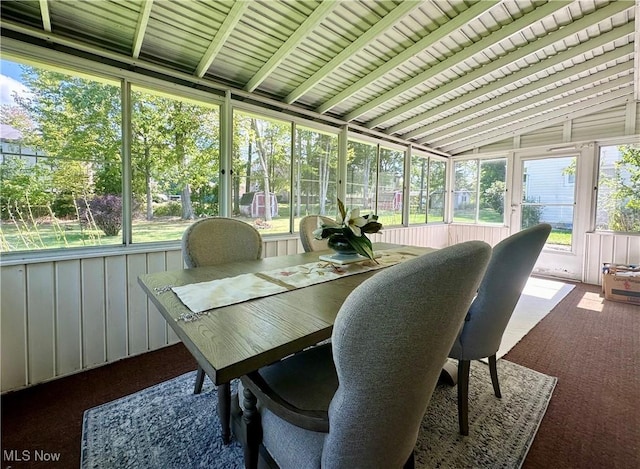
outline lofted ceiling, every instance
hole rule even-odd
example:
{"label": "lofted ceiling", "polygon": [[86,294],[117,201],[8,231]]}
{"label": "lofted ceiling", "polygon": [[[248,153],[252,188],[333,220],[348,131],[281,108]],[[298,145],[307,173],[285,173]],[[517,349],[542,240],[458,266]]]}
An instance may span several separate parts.
{"label": "lofted ceiling", "polygon": [[554,1],[510,0],[497,1],[441,0],[300,0],[90,0],[3,0],[0,6],[2,33],[5,37],[32,41],[102,57],[136,70],[168,70],[280,104],[286,109],[302,109],[454,155],[577,117],[584,116],[640,99],[640,14],[640,2],[596,0]]}

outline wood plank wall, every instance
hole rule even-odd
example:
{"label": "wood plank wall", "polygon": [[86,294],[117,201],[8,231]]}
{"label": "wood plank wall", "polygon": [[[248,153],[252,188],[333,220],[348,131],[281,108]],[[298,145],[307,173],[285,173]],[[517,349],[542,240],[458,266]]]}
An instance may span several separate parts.
{"label": "wood plank wall", "polygon": [[586,233],[584,269],[583,274],[583,282],[593,284],[601,284],[601,277],[602,267],[604,263],[636,264],[640,263],[640,236],[636,235],[628,234],[596,233]]}
{"label": "wood plank wall", "polygon": [[[178,339],[137,284],[139,274],[182,268],[182,261],[179,247],[171,250],[2,266],[0,290],[1,368],[1,392],[15,390],[176,343]],[[372,241],[435,247],[439,248],[469,240],[480,239],[494,245],[508,235],[508,228],[471,225],[443,225],[390,228],[372,236]],[[588,234],[584,278],[587,283],[599,284],[602,261],[627,263],[640,258],[640,236]],[[293,236],[289,238],[265,240],[263,252],[265,257],[285,255],[303,251],[298,238]]]}

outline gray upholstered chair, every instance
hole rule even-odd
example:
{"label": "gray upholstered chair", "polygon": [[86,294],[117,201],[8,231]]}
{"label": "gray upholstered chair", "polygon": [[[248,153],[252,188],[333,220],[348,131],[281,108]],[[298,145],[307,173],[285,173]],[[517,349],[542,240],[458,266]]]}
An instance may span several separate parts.
{"label": "gray upholstered chair", "polygon": [[318,217],[321,223],[329,224],[335,222],[333,219],[319,215],[309,215],[304,217],[300,220],[299,227],[300,239],[305,252],[311,252],[325,250],[329,249],[328,244],[328,239],[318,240],[314,238],[313,233],[318,227]]}
{"label": "gray upholstered chair", "polygon": [[496,354],[499,349],[503,334],[528,279],[551,230],[551,226],[547,224],[540,224],[521,231],[499,242],[493,249],[491,259],[477,294],[468,312],[460,332],[448,356],[458,360],[457,380],[458,388],[458,409],[460,433],[468,436],[468,393],[470,361],[488,357],[491,378],[496,397],[501,397],[497,373]]}
{"label": "gray upholstered chair", "polygon": [[[241,221],[229,218],[219,217],[211,217],[199,220],[190,225],[183,234],[182,241],[182,253],[184,262],[187,268],[210,266],[239,261],[260,259],[262,254],[262,238],[256,229],[250,225]],[[218,387],[218,405],[222,413],[227,416],[223,421],[223,439],[228,442],[230,435],[229,421],[230,409],[230,385],[227,383]],[[199,365],[194,390],[194,395],[201,392],[205,376],[204,370]]]}
{"label": "gray upholstered chair", "polygon": [[[242,378],[243,400],[247,415],[253,415],[252,392],[257,397],[262,429],[247,427],[247,435],[263,435],[259,462],[286,468],[390,468],[413,467],[413,452],[422,420],[444,362],[479,284],[490,256],[490,246],[484,242],[472,241],[433,252],[380,271],[357,287],[348,297],[337,314],[332,335],[332,343],[306,350]],[[244,452],[249,461],[258,462],[258,445],[249,445]],[[234,412],[241,412],[234,401]]]}

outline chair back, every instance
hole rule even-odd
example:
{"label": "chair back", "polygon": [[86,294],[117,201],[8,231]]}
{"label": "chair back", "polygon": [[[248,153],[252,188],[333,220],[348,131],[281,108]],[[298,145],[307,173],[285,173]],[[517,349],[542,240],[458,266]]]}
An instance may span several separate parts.
{"label": "chair back", "polygon": [[185,265],[190,268],[216,265],[231,262],[260,259],[262,252],[262,238],[256,229],[250,225],[241,221],[229,218],[219,217],[211,217],[196,221],[185,230],[182,239],[182,252]]}
{"label": "chair back", "polygon": [[329,218],[319,215],[311,215],[303,217],[300,221],[299,226],[300,239],[305,252],[314,252],[329,249],[328,244],[328,239],[318,240],[314,238],[313,233],[318,227],[318,219],[320,219],[320,223],[330,224],[335,221]]}
{"label": "chair back", "polygon": [[333,354],[339,385],[329,407],[329,432],[325,438],[322,456],[322,467],[402,467],[414,449],[421,423],[442,367],[482,277],[490,256],[491,247],[482,241],[470,241],[439,250],[382,270],[358,286],[346,299],[337,315],[332,336]]}
{"label": "chair back", "polygon": [[460,333],[449,356],[462,360],[473,360],[492,356],[498,351],[504,332],[529,277],[551,230],[550,224],[538,224],[508,237],[497,244],[493,249],[491,258],[477,295],[470,308]]}

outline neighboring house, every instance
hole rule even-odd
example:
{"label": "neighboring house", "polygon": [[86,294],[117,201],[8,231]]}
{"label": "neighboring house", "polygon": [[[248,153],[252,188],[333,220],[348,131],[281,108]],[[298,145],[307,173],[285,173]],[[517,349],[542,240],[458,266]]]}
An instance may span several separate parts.
{"label": "neighboring house", "polygon": [[569,158],[549,158],[538,164],[532,164],[527,166],[524,173],[523,190],[523,203],[541,204],[542,208],[540,222],[550,223],[554,228],[573,228],[573,213],[575,197],[575,170],[569,171]]}
{"label": "neighboring house", "polygon": [[36,151],[29,147],[24,146],[22,143],[23,135],[21,131],[7,124],[0,124],[0,163],[4,163],[7,156],[15,157],[19,157],[25,160],[28,166],[32,166],[36,164],[39,156],[43,156]]}

